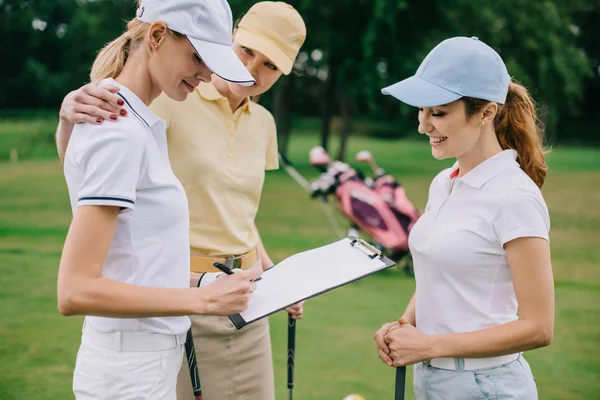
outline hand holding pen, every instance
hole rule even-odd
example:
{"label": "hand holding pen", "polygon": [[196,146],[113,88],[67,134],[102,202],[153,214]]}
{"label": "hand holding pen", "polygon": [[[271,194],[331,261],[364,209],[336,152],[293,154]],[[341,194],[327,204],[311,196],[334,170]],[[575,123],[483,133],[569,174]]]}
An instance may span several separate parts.
{"label": "hand holding pen", "polygon": [[[232,269],[231,269],[226,265],[220,262],[216,262],[212,265],[214,266],[223,272],[228,275],[233,275],[234,273]],[[261,280],[263,278],[260,276],[253,280],[253,282],[257,282]]]}
{"label": "hand holding pen", "polygon": [[256,287],[255,281],[259,278],[263,271],[259,268],[251,268],[247,270],[241,270],[234,273],[228,268],[225,269],[230,272],[222,271],[226,274],[208,285],[203,287],[199,293],[202,297],[203,309],[201,314],[227,316],[239,313],[247,309],[249,301]]}

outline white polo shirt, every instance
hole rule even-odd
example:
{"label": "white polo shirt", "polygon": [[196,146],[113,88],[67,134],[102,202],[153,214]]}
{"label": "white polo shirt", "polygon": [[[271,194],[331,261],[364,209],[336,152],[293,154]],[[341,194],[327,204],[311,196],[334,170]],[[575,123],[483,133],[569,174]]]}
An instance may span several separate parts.
{"label": "white polo shirt", "polygon": [[[120,88],[119,94],[123,99],[130,116],[114,122],[106,122],[101,125],[76,124],[66,152],[64,171],[68,187],[73,213],[80,206],[96,205],[121,207],[114,236],[101,275],[114,280],[140,286],[172,288],[189,288],[189,218],[187,198],[181,184],[172,172],[168,157],[165,122],[159,118],[131,91],[111,78],[102,81],[101,85],[110,84]],[[95,317],[88,316],[85,321],[90,327],[102,332],[125,331],[139,331],[170,334],[184,334],[191,325],[188,316],[132,319]]]}
{"label": "white polo shirt", "polygon": [[520,237],[538,237],[549,240],[550,221],[547,207],[539,189],[520,167],[516,160],[516,151],[506,150],[488,159],[460,178],[456,177],[451,191],[452,180],[456,173],[457,165],[438,174],[431,184],[428,202],[424,213],[415,225],[409,237],[409,244],[414,260],[416,283],[416,326],[427,334],[442,334],[471,332],[517,320],[518,305],[503,244]]}

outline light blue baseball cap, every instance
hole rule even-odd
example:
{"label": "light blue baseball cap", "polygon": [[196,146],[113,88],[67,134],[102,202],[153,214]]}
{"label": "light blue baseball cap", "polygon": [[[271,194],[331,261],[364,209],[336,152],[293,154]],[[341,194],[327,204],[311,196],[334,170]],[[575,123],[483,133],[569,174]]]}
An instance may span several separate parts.
{"label": "light blue baseball cap", "polygon": [[511,79],[503,61],[497,52],[476,37],[455,37],[443,41],[430,52],[420,65],[415,75],[383,89],[381,93],[390,95],[407,104],[417,107],[431,107],[447,104],[457,100],[462,97],[469,97],[491,101],[501,104],[505,103],[508,90]]}

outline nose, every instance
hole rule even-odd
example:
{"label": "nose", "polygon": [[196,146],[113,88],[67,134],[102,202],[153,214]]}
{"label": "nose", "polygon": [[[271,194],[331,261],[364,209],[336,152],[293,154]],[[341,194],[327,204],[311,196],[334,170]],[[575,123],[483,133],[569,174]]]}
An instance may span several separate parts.
{"label": "nose", "polygon": [[248,60],[245,64],[245,66],[256,82],[257,87],[259,84],[259,70],[261,63],[261,61],[257,59],[259,57],[253,57],[252,59]]}
{"label": "nose", "polygon": [[211,81],[211,77],[212,73],[210,69],[204,64],[202,64],[199,71],[195,76],[196,79],[202,82],[206,82],[207,83]]}
{"label": "nose", "polygon": [[419,119],[418,132],[422,134],[425,134],[430,132],[433,130],[433,126],[430,122],[429,118],[427,117],[423,111],[419,111]]}

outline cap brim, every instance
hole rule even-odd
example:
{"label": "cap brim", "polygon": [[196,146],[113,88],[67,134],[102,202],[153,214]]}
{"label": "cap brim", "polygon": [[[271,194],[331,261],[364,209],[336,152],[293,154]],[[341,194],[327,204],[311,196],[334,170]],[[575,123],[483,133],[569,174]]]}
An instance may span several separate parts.
{"label": "cap brim", "polygon": [[231,82],[237,83],[243,86],[251,86],[256,83],[252,76],[248,71],[230,46],[203,41],[188,36],[189,41],[203,61],[212,72],[224,79]]}
{"label": "cap brim", "polygon": [[236,41],[243,46],[261,53],[280,69],[284,75],[288,75],[291,71],[295,62],[273,43],[267,39],[243,28],[238,28],[235,35]]}
{"label": "cap brim", "polygon": [[447,104],[457,100],[463,96],[455,92],[450,91],[425,80],[417,76],[413,76],[395,84],[382,89],[382,94],[390,95],[407,104],[416,107],[433,107]]}

